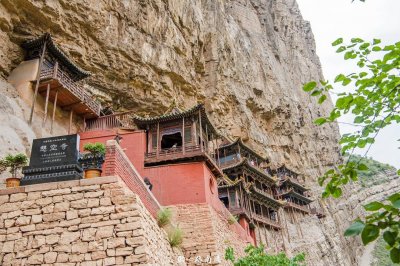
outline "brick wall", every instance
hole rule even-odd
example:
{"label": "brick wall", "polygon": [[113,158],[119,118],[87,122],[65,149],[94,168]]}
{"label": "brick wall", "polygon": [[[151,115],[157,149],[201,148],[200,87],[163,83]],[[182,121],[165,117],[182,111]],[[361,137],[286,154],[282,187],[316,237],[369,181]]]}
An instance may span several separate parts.
{"label": "brick wall", "polygon": [[105,162],[103,166],[103,175],[109,176],[116,175],[120,177],[125,183],[129,189],[139,196],[143,203],[152,215],[156,217],[157,212],[160,208],[160,205],[152,193],[148,188],[140,175],[124,152],[115,140],[108,140],[106,143],[106,155]]}

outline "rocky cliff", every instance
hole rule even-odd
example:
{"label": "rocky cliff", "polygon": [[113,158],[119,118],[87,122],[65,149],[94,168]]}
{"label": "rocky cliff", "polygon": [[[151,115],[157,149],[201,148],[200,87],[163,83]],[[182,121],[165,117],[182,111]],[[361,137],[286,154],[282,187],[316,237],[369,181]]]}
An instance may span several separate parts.
{"label": "rocky cliff", "polygon": [[[314,195],[320,195],[315,183],[315,178],[325,167],[333,164],[339,160],[337,140],[339,135],[337,125],[314,126],[312,120],[329,112],[332,104],[328,102],[321,106],[301,90],[303,82],[322,79],[321,67],[315,51],[315,44],[309,23],[303,20],[295,0],[192,0],[178,1],[156,0],[119,1],[61,0],[57,1],[1,0],[0,6],[0,74],[5,80],[11,70],[23,60],[23,52],[19,45],[22,41],[49,31],[63,50],[84,69],[91,71],[93,75],[88,81],[92,91],[101,101],[113,103],[114,109],[137,111],[141,113],[160,114],[175,104],[184,109],[192,106],[198,102],[204,102],[213,122],[219,130],[229,137],[241,137],[260,152],[270,157],[274,166],[284,163],[304,173],[308,185],[314,188]],[[307,251],[310,265],[326,264],[349,265],[354,263],[355,254],[348,247],[348,243],[338,235],[347,224],[329,213],[325,220],[320,221],[314,217],[299,217],[300,225],[289,225],[285,247],[288,252]],[[49,134],[39,126],[29,127],[25,124],[28,107],[22,103],[9,85],[2,83],[1,96],[7,104],[3,106],[2,127],[8,130],[1,138],[4,151],[21,149],[28,146],[33,137]]]}

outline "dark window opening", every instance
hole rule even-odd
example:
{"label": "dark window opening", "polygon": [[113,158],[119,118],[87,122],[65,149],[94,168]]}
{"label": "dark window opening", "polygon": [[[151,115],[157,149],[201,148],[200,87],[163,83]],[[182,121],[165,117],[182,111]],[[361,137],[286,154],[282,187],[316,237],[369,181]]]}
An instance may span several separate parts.
{"label": "dark window opening", "polygon": [[226,208],[229,208],[229,201],[227,196],[223,197],[220,197],[221,202],[222,201]]}
{"label": "dark window opening", "polygon": [[182,136],[181,132],[177,132],[177,133],[167,135],[163,135],[162,138],[161,143],[161,147],[162,149],[166,149],[180,147],[182,146]]}

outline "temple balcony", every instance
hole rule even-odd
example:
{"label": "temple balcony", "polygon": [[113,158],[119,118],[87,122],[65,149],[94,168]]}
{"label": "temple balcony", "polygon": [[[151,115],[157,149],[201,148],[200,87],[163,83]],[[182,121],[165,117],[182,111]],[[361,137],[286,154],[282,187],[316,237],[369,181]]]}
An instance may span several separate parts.
{"label": "temple balcony", "polygon": [[271,200],[276,201],[276,200],[272,194],[264,190],[262,190],[254,186],[253,185],[252,189],[259,194],[260,194],[270,199]]}
{"label": "temple balcony", "polygon": [[310,214],[311,212],[310,207],[309,209],[308,205],[302,205],[292,202],[287,202],[285,206],[284,207],[288,209],[288,208],[292,208],[307,214]]}
{"label": "temple balcony", "polygon": [[234,215],[244,215],[248,218],[252,217],[251,216],[249,211],[243,207],[229,207],[228,209],[231,214]]}
{"label": "temple balcony", "polygon": [[57,106],[59,106],[63,109],[72,110],[77,114],[87,118],[95,118],[100,116],[101,105],[88,94],[80,81],[75,81],[65,72],[59,67],[57,63],[53,66],[45,63],[41,70],[40,75],[39,93],[45,98],[47,97],[47,91],[50,102],[57,102]]}
{"label": "temple balcony", "polygon": [[114,114],[102,116],[94,119],[88,119],[85,124],[84,129],[85,132],[90,131],[103,130],[110,129],[114,129],[118,128],[123,129],[135,129],[135,125],[132,119],[132,114],[134,114],[130,111],[125,112],[117,113]]}
{"label": "temple balcony", "polygon": [[219,167],[218,167],[213,155],[209,153],[200,145],[186,145],[165,149],[161,149],[154,151],[145,153],[144,163],[147,166],[157,165],[183,161],[205,161],[212,172],[217,176],[222,176],[223,174]]}
{"label": "temple balcony", "polygon": [[252,218],[258,222],[263,223],[263,224],[271,226],[273,228],[277,229],[281,229],[281,228],[280,224],[276,221],[271,219],[271,218],[264,216],[258,214],[252,213]]}

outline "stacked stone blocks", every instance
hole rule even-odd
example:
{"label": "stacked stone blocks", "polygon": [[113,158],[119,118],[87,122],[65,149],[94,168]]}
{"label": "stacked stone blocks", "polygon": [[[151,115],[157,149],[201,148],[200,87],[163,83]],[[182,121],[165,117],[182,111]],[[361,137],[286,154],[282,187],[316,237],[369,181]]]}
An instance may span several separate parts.
{"label": "stacked stone blocks", "polygon": [[132,193],[121,179],[117,177],[101,177],[92,179],[34,185],[12,189],[0,190],[0,265],[152,265],[176,265],[177,258],[182,254],[170,247],[164,231],[158,227],[156,221],[143,205],[141,201],[136,194]]}

